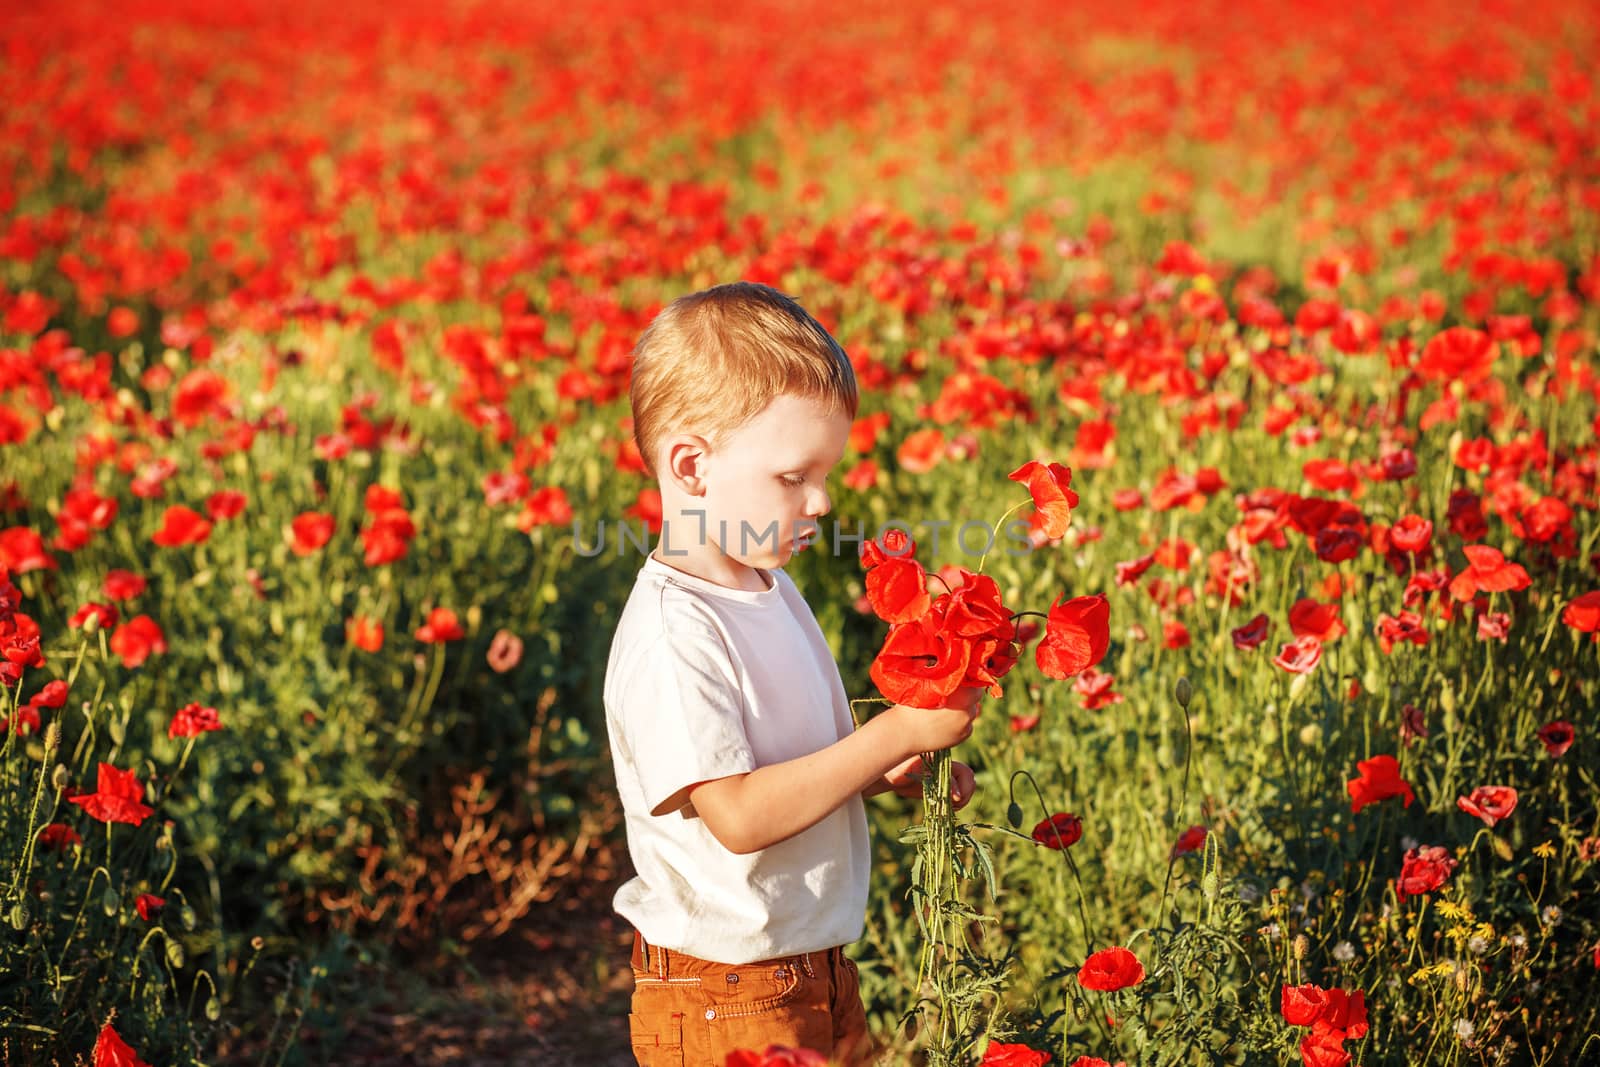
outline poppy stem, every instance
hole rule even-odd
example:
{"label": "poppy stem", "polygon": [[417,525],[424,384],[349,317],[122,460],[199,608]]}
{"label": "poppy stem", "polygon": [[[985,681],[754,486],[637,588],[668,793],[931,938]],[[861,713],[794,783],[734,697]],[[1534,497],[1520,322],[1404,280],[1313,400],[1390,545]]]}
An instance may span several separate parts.
{"label": "poppy stem", "polygon": [[1047,614],[1036,611],[1025,610],[1016,612],[1010,616],[1010,620],[1014,621],[1020,618],[1030,616],[1040,618],[1048,622],[1049,618]]}

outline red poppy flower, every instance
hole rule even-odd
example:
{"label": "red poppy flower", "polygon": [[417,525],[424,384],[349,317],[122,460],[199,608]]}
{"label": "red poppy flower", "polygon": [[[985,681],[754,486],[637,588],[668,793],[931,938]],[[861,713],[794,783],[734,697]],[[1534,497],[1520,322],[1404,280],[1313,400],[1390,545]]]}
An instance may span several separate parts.
{"label": "red poppy flower", "polygon": [[900,467],[907,472],[920,474],[932,470],[943,459],[945,452],[945,441],[943,433],[937,428],[927,428],[909,434],[898,448],[896,455]]}
{"label": "red poppy flower", "polygon": [[1518,793],[1514,788],[1503,786],[1478,786],[1468,796],[1458,797],[1457,805],[1460,810],[1481,819],[1485,825],[1492,828],[1498,821],[1507,817],[1514,811],[1518,800]]}
{"label": "red poppy flower", "polygon": [[1443,383],[1458,381],[1468,384],[1484,379],[1490,374],[1499,348],[1487,333],[1467,327],[1454,327],[1435,335],[1425,346],[1416,370],[1423,378]]}
{"label": "red poppy flower", "polygon": [[154,543],[164,548],[203,543],[209,538],[213,526],[212,522],[184,505],[172,505],[165,509],[161,526],[151,538]]}
{"label": "red poppy flower", "polygon": [[1057,813],[1038,823],[1032,830],[1032,839],[1050,849],[1059,850],[1068,848],[1080,841],[1082,834],[1082,823],[1080,817],[1072,813]]}
{"label": "red poppy flower", "polygon": [[884,531],[879,539],[865,541],[861,547],[860,557],[862,566],[869,570],[891,558],[908,558],[915,554],[916,544],[905,531],[898,528],[891,528]]}
{"label": "red poppy flower", "polygon": [[1483,545],[1466,545],[1463,550],[1470,563],[1450,582],[1450,590],[1455,599],[1463,602],[1472,600],[1478,592],[1500,592],[1520,590],[1531,585],[1531,578],[1522,566],[1507,561],[1499,550]]}
{"label": "red poppy flower", "polygon": [[1194,852],[1203,846],[1208,832],[1207,828],[1202,825],[1192,825],[1180,833],[1171,851],[1172,856],[1182,855]]}
{"label": "red poppy flower", "polygon": [[1009,717],[1009,727],[1012,733],[1024,733],[1036,728],[1041,720],[1041,716],[1037,714],[1019,715],[1014,714]]}
{"label": "red poppy flower", "polygon": [[100,1032],[92,1051],[92,1067],[150,1067],[116,1032],[108,1022]]}
{"label": "red poppy flower", "polygon": [[1600,632],[1600,590],[1594,590],[1580,595],[1569,602],[1562,612],[1561,621],[1579,632],[1590,633]]}
{"label": "red poppy flower", "polygon": [[1431,541],[1433,526],[1431,522],[1414,514],[1409,514],[1399,519],[1389,531],[1391,545],[1399,551],[1417,554],[1425,552]]}
{"label": "red poppy flower", "polygon": [[47,683],[26,702],[40,708],[58,709],[64,706],[68,693],[67,681],[58,679]]}
{"label": "red poppy flower", "polygon": [[[360,533],[364,548],[363,559],[367,566],[375,567],[398,561],[407,555],[409,542],[415,535],[415,526],[407,511],[402,508],[385,508],[374,513],[368,526],[364,527]],[[369,500],[372,495],[371,490],[379,487],[369,487]]]}
{"label": "red poppy flower", "polygon": [[0,736],[7,734],[14,725],[19,736],[29,736],[42,728],[42,720],[36,708],[28,704],[24,704],[17,708],[14,719],[4,716],[0,716]]}
{"label": "red poppy flower", "polygon": [[384,642],[385,633],[383,623],[360,613],[346,620],[346,638],[350,643],[367,652],[376,652],[380,650]]}
{"label": "red poppy flower", "polygon": [[662,499],[659,490],[652,488],[646,488],[639,491],[635,504],[623,510],[624,516],[642,521],[651,534],[660,533],[664,516]]}
{"label": "red poppy flower", "polygon": [[71,846],[82,844],[81,838],[77,831],[67,824],[59,823],[50,823],[41,829],[37,837],[37,841],[40,846],[59,851]]}
{"label": "red poppy flower", "polygon": [[1351,1054],[1343,1049],[1344,1036],[1336,1031],[1328,1030],[1314,1030],[1303,1039],[1300,1046],[1303,1067],[1347,1067],[1351,1059]]}
{"label": "red poppy flower", "polygon": [[221,490],[207,497],[206,509],[213,521],[225,521],[236,517],[241,514],[248,502],[246,495],[238,490]]}
{"label": "red poppy flower", "polygon": [[1391,616],[1386,613],[1381,613],[1375,627],[1382,653],[1388,655],[1396,643],[1408,642],[1421,646],[1428,644],[1429,634],[1420,615],[1410,611],[1401,611],[1398,616]]}
{"label": "red poppy flower", "polygon": [[1443,885],[1457,866],[1457,862],[1443,846],[1428,846],[1408,849],[1403,858],[1401,874],[1397,880],[1397,893],[1400,898],[1428,893]]}
{"label": "red poppy flower", "polygon": [[205,732],[218,731],[223,728],[215,708],[202,706],[194,701],[175,712],[169,727],[169,738],[192,737]]}
{"label": "red poppy flower", "polygon": [[141,594],[147,586],[147,580],[141,576],[121,569],[114,569],[108,572],[102,584],[103,593],[110,600],[118,601],[130,599]]}
{"label": "red poppy flower", "polygon": [[968,670],[972,648],[969,642],[943,629],[930,614],[914,621],[892,625],[882,648],[870,668],[869,674],[884,696],[897,703],[926,708],[940,707],[961,684]]}
{"label": "red poppy flower", "polygon": [[52,556],[47,553],[41,536],[31,528],[19,526],[0,531],[0,565],[13,574],[20,574],[42,569],[56,569],[58,565]]}
{"label": "red poppy flower", "polygon": [[1415,799],[1415,794],[1410,784],[1400,776],[1397,760],[1391,755],[1384,754],[1358,762],[1358,776],[1347,783],[1347,793],[1352,797],[1352,813],[1359,813],[1364,806],[1397,796],[1403,797],[1403,806],[1408,808]]}
{"label": "red poppy flower", "polygon": [[328,543],[334,532],[337,520],[331,515],[305,511],[292,520],[289,532],[290,549],[299,556],[308,556],[318,551]]}
{"label": "red poppy flower", "polygon": [[1009,479],[1026,485],[1041,521],[1041,528],[1048,539],[1055,540],[1064,536],[1070,525],[1071,510],[1079,504],[1078,494],[1070,488],[1072,473],[1070,469],[1058,463],[1044,463],[1030,461],[1008,475]]}
{"label": "red poppy flower", "polygon": [[1252,650],[1264,643],[1270,633],[1271,623],[1265,612],[1257,615],[1243,625],[1230,631],[1232,640],[1236,647],[1241,650]]}
{"label": "red poppy flower", "polygon": [[1288,617],[1292,632],[1298,637],[1315,637],[1321,644],[1326,644],[1347,632],[1341,619],[1339,605],[1335,603],[1323,603],[1310,598],[1299,598],[1289,610]]}
{"label": "red poppy flower", "polygon": [[465,631],[459,624],[457,614],[451,609],[436,607],[430,611],[427,622],[415,631],[415,639],[424,643],[444,643],[462,639],[465,635]]}
{"label": "red poppy flower", "polygon": [[142,893],[137,896],[135,903],[136,910],[142,920],[150,923],[165,905],[165,898],[149,893]]}
{"label": "red poppy flower", "polygon": [[1052,1059],[1051,1053],[1036,1050],[1020,1044],[990,1043],[978,1067],[1042,1067]]}
{"label": "red poppy flower", "polygon": [[137,826],[154,811],[143,803],[143,790],[133,770],[123,771],[101,761],[98,765],[97,784],[95,793],[75,795],[69,798],[70,802],[80,805],[90,816],[104,822],[121,822]]}
{"label": "red poppy flower", "polygon": [[1115,563],[1115,583],[1119,588],[1136,582],[1156,561],[1155,555],[1151,553],[1131,561],[1119,562]]}
{"label": "red poppy flower", "polygon": [[86,624],[89,618],[95,618],[97,629],[108,629],[115,626],[121,616],[114,606],[96,602],[89,602],[77,609],[69,619],[69,627],[76,629]]}
{"label": "red poppy flower", "polygon": [[[573,520],[574,512],[562,487],[547,486],[534,491],[525,499],[523,509],[517,520],[518,529],[525,533],[538,526],[552,525],[557,526],[566,525]],[[660,519],[659,506],[653,524],[644,510],[644,501],[642,493],[639,501],[640,515],[651,527],[652,532],[658,532]]]}
{"label": "red poppy flower", "polygon": [[1078,973],[1077,979],[1082,988],[1106,992],[1111,992],[1139,984],[1145,976],[1144,968],[1136,956],[1124,947],[1114,946],[1096,952],[1089,956]]}
{"label": "red poppy flower", "polygon": [[1537,735],[1546,748],[1548,755],[1554,759],[1560,759],[1568,750],[1575,740],[1575,729],[1570,722],[1563,720],[1556,720],[1544,725],[1537,731]]}
{"label": "red poppy flower", "polygon": [[1036,662],[1041,671],[1049,677],[1064,680],[1099,662],[1109,648],[1109,602],[1103,593],[1054,602],[1049,610],[1044,637],[1036,647]]}
{"label": "red poppy flower", "polygon": [[1317,530],[1313,538],[1313,545],[1315,553],[1320,560],[1331,563],[1337,563],[1354,559],[1360,552],[1365,543],[1359,529],[1343,524],[1326,526]]}
{"label": "red poppy flower", "polygon": [[109,645],[110,650],[120,656],[124,667],[138,668],[153,654],[164,654],[168,649],[162,629],[149,615],[142,614],[129,620],[113,632]]}
{"label": "red poppy flower", "polygon": [[810,1049],[789,1047],[772,1044],[763,1051],[737,1050],[729,1053],[723,1067],[827,1067],[828,1059],[821,1053]]}
{"label": "red poppy flower", "polygon": [[1305,674],[1314,668],[1320,660],[1322,651],[1321,641],[1311,636],[1302,636],[1289,643],[1282,645],[1279,654],[1273,657],[1273,664],[1288,672],[1296,674]]}
{"label": "red poppy flower", "polygon": [[865,584],[868,598],[873,610],[881,619],[893,623],[907,622],[919,618],[928,611],[932,601],[927,588],[928,578],[921,563],[909,557],[890,557],[867,571]]}

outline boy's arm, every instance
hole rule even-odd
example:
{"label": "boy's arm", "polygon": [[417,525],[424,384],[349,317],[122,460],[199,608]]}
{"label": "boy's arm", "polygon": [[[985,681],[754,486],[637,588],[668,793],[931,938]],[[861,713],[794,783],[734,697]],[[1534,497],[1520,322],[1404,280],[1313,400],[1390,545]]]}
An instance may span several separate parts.
{"label": "boy's arm", "polygon": [[933,710],[894,705],[836,743],[806,756],[691,786],[688,798],[714,837],[734,854],[748,854],[765,849],[807,830],[849,800],[883,779],[886,772],[917,753],[952,747],[970,735],[983,690],[966,688],[952,697],[962,704]]}

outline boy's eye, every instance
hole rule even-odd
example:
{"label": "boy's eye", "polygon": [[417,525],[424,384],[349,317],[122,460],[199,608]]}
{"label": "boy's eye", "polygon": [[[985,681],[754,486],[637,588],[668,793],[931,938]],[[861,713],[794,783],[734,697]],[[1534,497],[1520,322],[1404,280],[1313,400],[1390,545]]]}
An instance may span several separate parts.
{"label": "boy's eye", "polygon": [[789,487],[794,488],[802,487],[805,483],[805,477],[802,475],[781,475],[780,480],[783,484]]}

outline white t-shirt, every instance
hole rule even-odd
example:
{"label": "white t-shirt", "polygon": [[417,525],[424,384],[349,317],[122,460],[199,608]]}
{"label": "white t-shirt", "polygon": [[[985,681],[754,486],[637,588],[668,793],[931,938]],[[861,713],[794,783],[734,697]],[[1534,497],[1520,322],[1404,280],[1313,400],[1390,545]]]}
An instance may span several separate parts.
{"label": "white t-shirt", "polygon": [[611,645],[604,691],[609,735],[630,855],[638,875],[618,889],[613,905],[650,943],[729,965],[847,945],[864,931],[870,857],[864,803],[858,794],[806,831],[759,852],[741,856],[728,851],[689,808],[652,814],[684,787],[811,754],[847,736],[855,728],[840,676],[815,618],[792,581],[782,570],[762,571],[770,585],[760,593],[731,589],[682,572],[651,556],[640,570]]}

